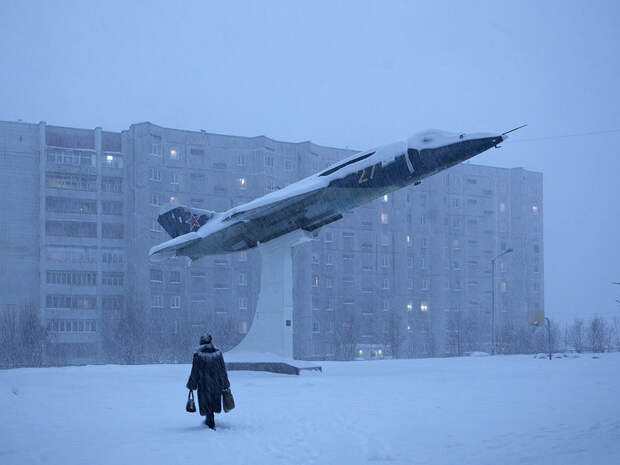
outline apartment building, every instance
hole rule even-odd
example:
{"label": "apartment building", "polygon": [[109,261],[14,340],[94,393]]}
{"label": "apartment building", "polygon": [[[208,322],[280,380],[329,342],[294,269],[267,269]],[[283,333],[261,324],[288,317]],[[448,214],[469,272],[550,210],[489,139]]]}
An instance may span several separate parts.
{"label": "apartment building", "polygon": [[[310,142],[288,143],[261,137],[240,137],[165,128],[149,123],[135,124],[120,133],[4,121],[0,125],[1,189],[12,213],[2,225],[0,260],[4,285],[0,301],[0,308],[20,308],[28,302],[36,304],[52,335],[48,356],[57,361],[105,361],[112,324],[130,310],[140,309],[168,341],[193,340],[206,330],[222,336],[220,344],[227,348],[241,340],[251,324],[259,290],[260,254],[256,249],[245,253],[207,257],[191,263],[186,258],[151,264],[146,255],[150,247],[168,238],[155,219],[162,206],[171,202],[220,212],[303,178],[353,153],[349,150],[319,146]],[[526,326],[529,309],[543,309],[542,175],[519,168],[508,169],[462,164],[424,181],[421,185],[400,190],[363,206],[321,230],[313,242],[299,247],[294,258],[294,351],[296,358],[315,359],[350,358],[359,347],[377,346],[388,355],[404,357],[449,355],[490,348],[491,285],[495,288],[495,325],[500,347],[505,328]],[[491,283],[491,259],[511,248],[513,252],[496,260],[495,283]],[[174,360],[173,350],[160,354],[160,358]]]}

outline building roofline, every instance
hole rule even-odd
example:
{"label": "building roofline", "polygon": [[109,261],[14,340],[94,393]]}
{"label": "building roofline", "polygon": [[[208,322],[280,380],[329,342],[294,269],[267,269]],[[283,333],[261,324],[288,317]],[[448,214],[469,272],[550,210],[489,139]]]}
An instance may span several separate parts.
{"label": "building roofline", "polygon": [[275,139],[265,135],[248,136],[244,136],[211,132],[204,130],[180,129],[163,126],[147,121],[142,121],[144,122],[133,123],[129,126],[147,125],[151,125],[164,130],[180,131],[184,132],[221,137],[239,138],[248,140],[265,139],[276,143],[296,145],[307,144],[327,149],[344,150],[353,152],[357,152],[360,150],[340,147],[317,144],[309,140],[299,141],[298,142],[286,141]]}

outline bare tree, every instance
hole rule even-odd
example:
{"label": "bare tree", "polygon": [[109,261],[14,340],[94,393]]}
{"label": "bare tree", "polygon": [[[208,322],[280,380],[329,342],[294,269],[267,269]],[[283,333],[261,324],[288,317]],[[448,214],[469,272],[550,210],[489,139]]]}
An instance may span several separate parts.
{"label": "bare tree", "polygon": [[569,335],[568,339],[571,346],[572,345],[576,352],[581,353],[584,351],[585,340],[584,327],[584,323],[583,319],[575,319],[573,323],[569,329]]}
{"label": "bare tree", "polygon": [[405,321],[401,313],[396,310],[392,310],[384,323],[386,327],[384,342],[385,345],[390,347],[393,358],[401,358],[401,349],[405,339]]}
{"label": "bare tree", "polygon": [[43,355],[50,338],[50,330],[42,324],[37,307],[31,303],[26,303],[19,312],[15,309],[6,309],[0,316],[0,366],[8,367],[25,366],[41,366],[43,362]]}
{"label": "bare tree", "polygon": [[595,316],[590,322],[588,329],[588,341],[590,344],[593,352],[599,353],[604,352],[607,345],[608,337],[608,329],[607,324],[605,320],[599,316]]}
{"label": "bare tree", "polygon": [[457,356],[461,356],[463,354],[464,336],[464,323],[461,311],[450,311],[448,316],[447,323],[448,342],[448,346],[450,353]]}
{"label": "bare tree", "polygon": [[19,345],[18,322],[18,312],[14,309],[6,308],[0,315],[0,367],[7,368],[16,366],[19,362]]}
{"label": "bare tree", "polygon": [[337,346],[338,357],[343,360],[353,360],[355,353],[355,347],[359,339],[360,331],[360,324],[358,315],[353,309],[340,311],[340,317],[336,323],[335,338]]}
{"label": "bare tree", "polygon": [[612,343],[616,351],[620,350],[620,319],[616,316],[614,316],[614,317],[611,324],[612,331],[611,332],[611,337]]}
{"label": "bare tree", "polygon": [[33,303],[26,303],[20,316],[20,333],[21,359],[22,363],[28,366],[42,366],[43,358],[44,351],[49,341],[49,328],[43,325],[40,318],[38,309]]}

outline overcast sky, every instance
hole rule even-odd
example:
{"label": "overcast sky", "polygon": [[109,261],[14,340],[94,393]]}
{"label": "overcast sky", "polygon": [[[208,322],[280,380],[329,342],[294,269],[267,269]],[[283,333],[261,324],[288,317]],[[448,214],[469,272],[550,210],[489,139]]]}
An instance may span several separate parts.
{"label": "overcast sky", "polygon": [[[610,285],[620,277],[620,1],[405,2],[396,1],[308,2],[93,2],[1,0],[0,9],[0,119],[121,130],[136,122],[149,121],[163,126],[247,136],[264,135],[287,141],[311,140],[316,143],[360,149],[403,138],[426,127],[456,131],[504,131],[526,121],[530,125],[514,135],[501,151],[493,150],[473,160],[477,163],[536,170],[544,172],[545,306],[550,318],[566,319],[597,314],[620,316],[620,286]],[[606,134],[570,137],[558,136],[616,129]]]}

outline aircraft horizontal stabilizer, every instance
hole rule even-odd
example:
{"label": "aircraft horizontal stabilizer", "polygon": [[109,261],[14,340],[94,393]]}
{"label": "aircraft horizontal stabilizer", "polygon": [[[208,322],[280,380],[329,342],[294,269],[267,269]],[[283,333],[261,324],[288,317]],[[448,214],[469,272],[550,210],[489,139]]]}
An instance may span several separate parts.
{"label": "aircraft horizontal stabilizer", "polygon": [[152,261],[159,261],[164,259],[181,255],[186,255],[178,252],[194,244],[202,239],[196,232],[191,232],[165,242],[151,248],[149,252],[149,256]]}

